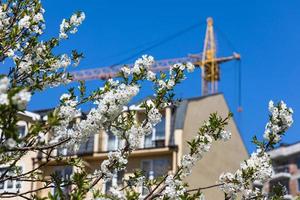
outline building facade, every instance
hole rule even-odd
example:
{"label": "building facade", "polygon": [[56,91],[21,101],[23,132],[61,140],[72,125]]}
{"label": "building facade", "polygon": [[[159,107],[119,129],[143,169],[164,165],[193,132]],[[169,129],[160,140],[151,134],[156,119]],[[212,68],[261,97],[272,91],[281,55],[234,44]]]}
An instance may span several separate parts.
{"label": "building facade", "polygon": [[272,189],[275,185],[280,184],[286,188],[286,192],[285,199],[293,199],[300,194],[300,142],[294,144],[288,145],[283,145],[269,152],[270,157],[272,161],[273,169],[273,175],[271,179],[264,187],[265,191],[272,195]]}
{"label": "building facade", "polygon": [[[142,169],[147,177],[151,179],[168,173],[175,172],[180,164],[183,155],[189,152],[187,141],[195,137],[199,128],[212,112],[216,112],[223,117],[227,116],[229,109],[222,93],[202,97],[183,100],[177,107],[168,107],[161,111],[162,116],[162,120],[153,130],[152,134],[146,136],[141,143],[140,148],[133,151],[129,158],[128,167],[123,171],[115,174],[112,181],[98,183],[97,187],[104,192],[109,192],[111,187],[122,183],[122,179],[131,175],[137,169]],[[233,172],[238,169],[242,160],[247,159],[248,154],[236,125],[233,119],[231,119],[227,128],[232,132],[232,138],[227,142],[215,142],[209,152],[197,164],[193,169],[192,175],[185,180],[189,185],[190,188],[197,188],[216,184],[219,176],[222,172]],[[56,155],[79,157],[84,161],[86,171],[91,173],[100,168],[101,162],[106,159],[109,151],[116,150],[121,143],[116,136],[108,132],[102,130],[90,137],[87,142],[81,145],[76,155],[66,149],[58,149],[53,153]],[[60,174],[62,178],[68,178],[76,169],[66,166],[63,160],[60,162],[50,162],[41,169],[43,175],[46,179],[52,173],[56,172]],[[224,195],[217,188],[204,191],[207,199],[224,199]],[[44,158],[40,155],[36,155],[31,161],[33,166],[37,166],[45,162]],[[54,192],[55,188],[53,189],[37,191],[37,195],[42,196],[47,196],[48,192]],[[31,188],[38,189],[44,185],[41,183],[31,183]],[[136,120],[142,120],[143,116],[137,110]],[[38,112],[41,118],[45,116],[47,112]],[[141,187],[141,193],[145,194],[148,192]],[[67,191],[71,188],[64,188]]]}
{"label": "building facade", "polygon": [[[7,180],[3,182],[0,182],[0,193],[6,192],[19,193],[31,190],[33,189],[33,185],[27,182],[20,181],[16,180]],[[17,124],[18,128],[19,137],[21,138],[25,136],[27,133],[33,121],[40,120],[40,115],[37,114],[32,112],[24,111],[26,112],[18,113],[20,120]],[[16,164],[17,167],[24,173],[28,172],[34,169],[34,160],[37,156],[37,152],[29,152],[19,160]],[[8,169],[9,165],[3,164],[1,165],[0,166],[0,175]],[[17,199],[22,199],[21,197],[19,198],[14,198]],[[16,175],[14,174],[9,174],[12,175]],[[11,173],[13,172],[8,172]]]}

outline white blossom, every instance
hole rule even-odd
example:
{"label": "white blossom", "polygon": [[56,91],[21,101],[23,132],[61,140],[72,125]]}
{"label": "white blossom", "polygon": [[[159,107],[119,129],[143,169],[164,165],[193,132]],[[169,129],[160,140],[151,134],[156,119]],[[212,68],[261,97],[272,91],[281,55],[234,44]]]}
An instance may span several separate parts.
{"label": "white blossom", "polygon": [[30,17],[27,15],[26,15],[21,19],[20,19],[18,23],[19,29],[28,28],[29,28],[30,24]]}
{"label": "white blossom", "polygon": [[72,15],[69,21],[65,19],[63,19],[61,24],[60,25],[60,29],[59,38],[62,39],[67,39],[68,37],[67,33],[69,30],[71,34],[73,34],[77,32],[77,28],[80,24],[81,25],[85,18],[85,14],[82,12],[80,12]]}
{"label": "white blossom", "polygon": [[127,199],[123,191],[119,190],[121,189],[117,187],[112,187],[110,190],[111,195],[117,199],[120,200],[125,200]]}
{"label": "white blossom", "polygon": [[34,23],[35,22],[39,22],[44,20],[43,14],[41,13],[37,13],[33,18]]}
{"label": "white blossom", "polygon": [[171,199],[180,199],[179,197],[185,193],[186,191],[186,189],[183,184],[182,181],[178,180],[179,179],[174,179],[174,176],[172,175],[168,175],[165,182],[165,189],[162,193],[162,195]]}
{"label": "white blossom", "polygon": [[70,65],[71,63],[71,59],[67,56],[69,55],[63,54],[60,59],[60,66],[62,67],[66,67]]}
{"label": "white blossom", "polygon": [[190,63],[192,62],[187,62],[186,65],[187,71],[191,73],[192,72],[193,72],[195,68],[194,64]]}
{"label": "white blossom", "polygon": [[17,143],[16,142],[13,138],[10,138],[6,140],[6,146],[10,148],[12,148],[16,147]]}
{"label": "white blossom", "polygon": [[82,12],[78,14],[73,14],[70,19],[70,21],[71,25],[78,26],[84,21],[85,17],[85,13]]}
{"label": "white blossom", "polygon": [[31,70],[31,66],[33,63],[31,57],[32,56],[26,55],[21,61],[18,66],[18,70],[20,74],[25,72],[29,72]]}
{"label": "white blossom", "polygon": [[6,76],[0,79],[0,105],[8,105],[9,103],[7,91],[9,86],[9,80]]}
{"label": "white blossom", "polygon": [[0,79],[0,95],[2,93],[6,93],[8,89],[9,85],[9,80],[6,76]]}
{"label": "white blossom", "polygon": [[291,108],[287,108],[286,104],[282,101],[280,102],[278,106],[274,106],[274,105],[273,101],[269,101],[269,110],[271,114],[270,119],[270,120],[266,125],[265,131],[264,134],[264,138],[268,140],[272,140],[276,143],[281,140],[281,135],[291,126],[293,122],[293,118],[292,117],[293,111]]}
{"label": "white blossom", "polygon": [[224,130],[223,129],[220,133],[220,138],[224,141],[228,141],[231,137],[232,133],[231,135],[231,132]]}
{"label": "white blossom", "polygon": [[147,73],[147,80],[152,81],[156,79],[156,74],[153,72],[149,70]]}
{"label": "white blossom", "polygon": [[0,94],[0,105],[8,105],[9,104],[8,95],[6,94]]}
{"label": "white blossom", "polygon": [[31,97],[31,93],[29,92],[25,89],[22,90],[15,94],[12,98],[13,103],[19,107],[21,109],[25,109],[26,106],[29,101],[30,101]]}
{"label": "white blossom", "polygon": [[250,158],[242,163],[241,164],[241,169],[237,170],[234,174],[230,173],[224,173],[220,175],[219,182],[223,184],[220,187],[222,191],[226,193],[230,197],[235,198],[240,191],[246,200],[250,197],[253,197],[253,195],[257,195],[259,191],[256,189],[253,190],[251,186],[254,181],[259,181],[263,183],[267,181],[271,177],[272,173],[272,167],[270,163],[270,159],[267,153],[261,151],[259,148],[256,152],[252,153]]}
{"label": "white blossom", "polygon": [[169,80],[168,81],[166,86],[168,89],[172,89],[174,87],[175,83],[176,82],[172,79],[171,79]]}
{"label": "white blossom", "polygon": [[158,109],[154,107],[153,107],[149,110],[148,115],[148,119],[151,124],[155,125],[161,121],[162,116]]}
{"label": "white blossom", "polygon": [[127,77],[129,76],[131,72],[129,67],[125,66],[121,68],[121,70],[126,78]]}
{"label": "white blossom", "polygon": [[9,57],[13,57],[14,55],[14,50],[10,49],[6,52],[6,54],[5,55]]}

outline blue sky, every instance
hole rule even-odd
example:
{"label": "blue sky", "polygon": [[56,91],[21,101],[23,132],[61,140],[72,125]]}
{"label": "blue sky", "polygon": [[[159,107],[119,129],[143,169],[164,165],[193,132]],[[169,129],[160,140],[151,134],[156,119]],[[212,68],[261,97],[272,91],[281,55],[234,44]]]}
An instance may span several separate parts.
{"label": "blue sky", "polygon": [[[93,68],[115,64],[138,51],[135,47],[165,38],[170,35],[197,23],[203,24],[183,35],[158,47],[146,52],[158,59],[181,57],[185,56],[189,53],[197,53],[202,51],[205,29],[205,21],[208,16],[212,16],[215,22],[217,39],[218,55],[223,56],[229,55],[234,50],[240,53],[242,57],[242,91],[243,113],[236,113],[238,104],[237,95],[237,63],[230,63],[222,65],[222,80],[220,84],[220,89],[224,94],[233,112],[248,150],[252,151],[255,147],[250,143],[252,134],[262,135],[267,118],[267,106],[270,99],[277,101],[282,99],[295,109],[295,123],[282,142],[290,143],[300,140],[299,130],[300,122],[299,86],[300,82],[298,75],[300,71],[298,59],[300,50],[300,14],[299,10],[300,2],[296,0],[284,1],[277,0],[255,1],[208,0],[204,1],[196,0],[154,0],[150,1],[138,0],[125,1],[105,0],[43,0],[47,28],[45,38],[58,34],[59,26],[62,19],[69,16],[74,12],[80,10],[85,12],[86,18],[78,33],[60,45],[56,52],[65,52],[75,49],[84,52],[85,58],[77,69]],[[57,105],[59,96],[63,93],[64,88],[48,89],[45,94],[35,94],[29,108],[31,110],[47,108]],[[196,70],[177,90],[178,96],[183,98],[200,96],[200,72]],[[100,81],[87,82],[90,89],[102,86]],[[151,94],[150,90],[145,90],[138,98]]]}

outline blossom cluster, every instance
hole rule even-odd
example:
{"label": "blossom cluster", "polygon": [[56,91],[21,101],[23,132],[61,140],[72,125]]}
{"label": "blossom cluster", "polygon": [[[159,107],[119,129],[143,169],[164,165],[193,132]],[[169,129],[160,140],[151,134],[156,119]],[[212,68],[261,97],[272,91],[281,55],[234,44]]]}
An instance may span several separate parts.
{"label": "blossom cluster", "polygon": [[[11,71],[11,77],[14,77],[16,83],[22,83],[22,86],[33,88],[33,90],[37,88],[40,89],[48,86],[53,87],[70,82],[71,78],[65,70],[65,68],[71,64],[71,58],[64,54],[60,56],[53,55],[52,49],[59,44],[59,40],[56,38],[52,38],[47,41],[37,40],[37,37],[41,35],[45,29],[44,10],[39,0],[33,0],[26,3],[21,1],[15,1],[11,3],[5,2],[1,3],[0,8],[0,35],[4,36],[0,42],[1,49],[0,56],[0,61],[2,62],[7,58],[11,58],[16,66]],[[77,31],[77,27],[81,24],[85,17],[83,11],[75,14],[63,24],[66,26],[61,25],[61,35],[65,34],[69,31],[74,34]],[[78,65],[82,54],[74,54],[75,56],[72,55],[72,60],[74,61],[74,65]]]}
{"label": "blossom cluster", "polygon": [[133,149],[139,148],[141,144],[141,142],[144,136],[149,134],[152,133],[153,128],[155,125],[161,121],[162,116],[158,109],[154,107],[152,107],[148,112],[147,119],[146,119],[140,124],[139,124],[136,122],[135,121],[132,127],[124,133],[129,140],[130,142],[129,146]]}
{"label": "blossom cluster", "polygon": [[[129,85],[121,84],[107,92],[99,96],[95,103],[97,107],[90,110],[85,119],[80,121],[80,123],[76,123],[70,128],[69,126],[70,122],[80,114],[80,109],[76,109],[77,100],[70,100],[68,95],[64,94],[60,99],[65,100],[64,104],[59,108],[58,115],[63,119],[60,126],[55,127],[55,138],[51,141],[56,141],[62,138],[66,138],[70,137],[72,139],[68,144],[76,150],[82,142],[86,141],[91,134],[93,134],[99,130],[102,129],[106,130],[112,121],[123,111],[123,107],[138,93],[139,89],[136,85]],[[114,82],[110,81],[112,84],[118,84]]]}
{"label": "blossom cluster", "polygon": [[[106,178],[104,179],[109,180],[113,177],[115,170],[118,171],[124,169],[128,161],[126,155],[120,149],[118,150],[113,152],[109,152],[108,157],[108,159],[103,161],[101,164],[101,174]],[[112,167],[112,163],[113,164],[118,167],[114,168]]]}
{"label": "blossom cluster", "polygon": [[175,178],[174,177],[173,175],[168,175],[165,182],[165,189],[161,194],[163,198],[161,199],[165,199],[165,197],[169,199],[181,199],[180,196],[182,196],[186,191],[186,189],[183,182],[182,181]]}
{"label": "blossom cluster", "polygon": [[[25,6],[20,3],[21,2],[8,4],[3,3],[0,7],[0,34],[3,35],[10,36],[2,39],[3,44],[3,48],[8,43],[5,43],[7,39],[12,39],[11,37],[15,37],[19,39],[9,44],[8,48],[4,48],[4,52],[5,56],[10,57],[14,56],[15,52],[19,50],[24,43],[26,44],[29,35],[34,34],[40,35],[43,33],[43,29],[45,29],[44,19],[43,15],[45,11],[42,7],[36,5],[41,3],[37,1],[37,2],[29,4],[25,4],[26,8],[21,6]],[[16,15],[15,10],[20,10],[25,8],[26,10],[23,15]],[[14,22],[14,24],[11,23]]]}
{"label": "blossom cluster", "polygon": [[[12,104],[16,105],[20,110],[24,110],[26,107],[31,98],[31,93],[26,90],[28,89],[21,89],[21,90],[15,93],[11,98]],[[8,93],[9,87],[9,83],[10,79],[5,76],[0,79],[0,105],[9,105],[9,98]]]}
{"label": "blossom cluster", "polygon": [[230,173],[225,173],[221,174],[219,178],[219,182],[223,184],[220,187],[223,192],[231,199],[235,199],[238,193],[241,193],[245,199],[250,199],[255,197],[262,196],[261,191],[257,188],[252,189],[253,185],[252,185],[254,181],[258,181],[264,183],[271,177],[272,173],[272,168],[269,156],[266,152],[264,152],[259,148],[257,151],[251,154],[250,158],[242,163],[240,167],[234,174]]}
{"label": "blossom cluster", "polygon": [[6,77],[4,77],[0,79],[0,105],[7,105],[9,104],[7,91],[9,86],[9,79]]}
{"label": "blossom cluster", "polygon": [[275,106],[273,101],[269,101],[269,112],[271,113],[270,117],[270,121],[266,124],[266,126],[264,134],[264,138],[268,140],[268,141],[272,141],[276,143],[280,141],[281,139],[282,134],[292,125],[293,121],[292,115],[294,111],[290,108],[288,108],[286,104],[282,101],[276,106]]}
{"label": "blossom cluster", "polygon": [[155,73],[154,73],[148,70],[152,69],[151,68],[154,63],[154,59],[152,56],[144,55],[143,54],[142,58],[137,59],[134,64],[132,68],[130,68],[127,66],[122,67],[121,70],[121,71],[126,78],[130,75],[132,74],[137,75],[141,74],[144,70],[149,71],[149,76],[148,79],[153,80],[155,77]]}
{"label": "blossom cluster", "polygon": [[60,30],[59,37],[61,39],[67,39],[68,37],[67,32],[71,32],[69,33],[74,34],[78,31],[77,27],[80,25],[81,25],[85,18],[85,14],[82,12],[78,12],[80,13],[76,13],[71,16],[70,20],[64,19],[63,20],[60,26]]}
{"label": "blossom cluster", "polygon": [[212,145],[213,140],[217,141],[220,140],[226,141],[230,139],[231,137],[231,132],[227,131],[222,128],[220,129],[216,129],[212,128],[212,124],[218,123],[222,126],[226,123],[222,122],[222,119],[216,115],[212,115],[209,121],[204,124],[204,126],[199,129],[199,132],[194,140],[192,140],[189,144],[191,148],[191,152],[189,154],[183,155],[183,157],[181,161],[181,165],[182,169],[181,177],[185,177],[191,174],[192,168],[196,163],[198,161],[203,157],[204,153],[208,152],[210,149]]}
{"label": "blossom cluster", "polygon": [[227,197],[231,199],[235,199],[240,192],[244,199],[248,199],[259,198],[263,199],[265,198],[262,193],[262,191],[255,187],[252,189],[254,181],[257,181],[261,183],[265,183],[272,175],[272,170],[271,161],[267,152],[271,148],[280,141],[281,137],[285,132],[291,125],[293,121],[292,117],[293,111],[290,107],[289,109],[286,104],[282,101],[275,107],[273,101],[270,101],[269,106],[269,110],[271,113],[269,121],[266,126],[266,128],[264,136],[267,142],[259,142],[255,137],[254,141],[258,146],[257,151],[251,154],[250,158],[241,163],[240,168],[234,173],[225,173],[221,174],[219,178],[220,185],[221,190],[225,193]]}

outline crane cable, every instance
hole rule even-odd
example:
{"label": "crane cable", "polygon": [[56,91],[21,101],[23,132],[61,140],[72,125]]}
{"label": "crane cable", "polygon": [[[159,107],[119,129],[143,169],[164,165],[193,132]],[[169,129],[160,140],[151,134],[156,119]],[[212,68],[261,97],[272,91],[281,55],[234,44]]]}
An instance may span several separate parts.
{"label": "crane cable", "polygon": [[[236,60],[236,63],[238,75],[237,80],[238,86],[237,90],[238,102],[238,106],[237,110],[239,113],[242,112],[243,108],[242,107],[242,65],[241,60]],[[218,26],[214,25],[214,26],[217,31],[219,36],[220,35],[224,38],[228,46],[231,50],[231,51],[236,52],[236,49],[232,43],[226,35]]]}
{"label": "crane cable", "polygon": [[[152,42],[147,42],[137,46],[131,49],[137,49],[144,46],[148,44],[155,43],[151,45],[142,49],[123,59],[110,66],[110,68],[112,68],[118,65],[125,63],[130,60],[146,52],[164,44],[196,28],[205,24],[206,24],[206,21],[202,21],[204,22],[197,23],[190,26],[186,28],[168,36],[160,40],[155,40]],[[238,112],[242,112],[242,88],[241,90],[242,84],[242,76],[241,61],[239,60],[237,61],[238,79],[237,81],[238,83]],[[220,28],[217,27],[219,26],[214,25],[216,31],[224,38],[227,43],[228,47],[233,51],[235,52],[235,48],[224,32],[222,32]],[[118,53],[117,56],[121,54],[123,53]],[[125,51],[126,54],[129,51]]]}
{"label": "crane cable", "polygon": [[203,22],[194,24],[194,25],[188,27],[173,34],[166,37],[167,38],[162,39],[156,43],[149,46],[135,53],[130,56],[127,57],[112,65],[111,64],[111,68],[112,68],[118,65],[125,63],[130,60],[138,56],[139,56],[147,51],[151,50],[157,47],[174,39],[196,28],[206,23],[204,20]]}

